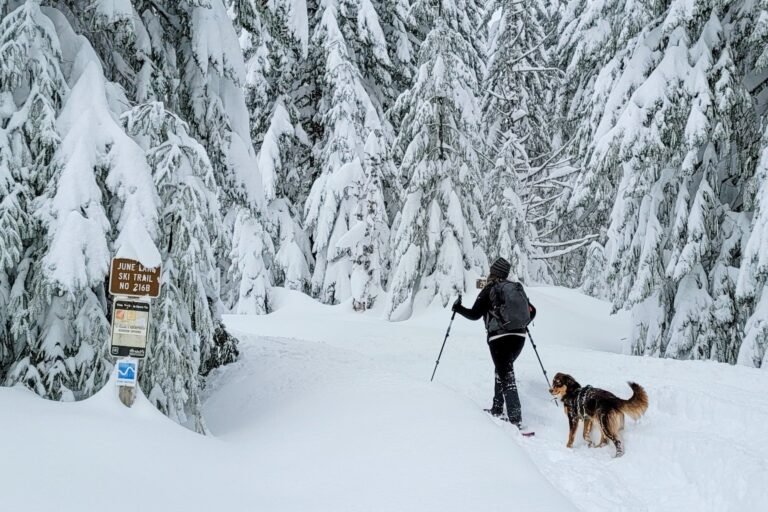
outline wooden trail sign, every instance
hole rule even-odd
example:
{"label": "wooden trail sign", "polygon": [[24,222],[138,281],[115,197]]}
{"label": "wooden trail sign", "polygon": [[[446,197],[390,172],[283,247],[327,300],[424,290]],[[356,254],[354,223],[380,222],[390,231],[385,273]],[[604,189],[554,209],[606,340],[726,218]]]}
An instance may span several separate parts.
{"label": "wooden trail sign", "polygon": [[113,295],[124,296],[157,298],[160,293],[160,267],[148,268],[144,267],[139,261],[125,258],[113,258],[111,266],[109,292]]}

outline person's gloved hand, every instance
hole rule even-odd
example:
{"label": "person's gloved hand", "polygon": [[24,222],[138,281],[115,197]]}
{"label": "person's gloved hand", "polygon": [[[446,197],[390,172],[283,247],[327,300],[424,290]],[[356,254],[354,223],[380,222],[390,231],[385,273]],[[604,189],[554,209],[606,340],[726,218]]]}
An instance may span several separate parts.
{"label": "person's gloved hand", "polygon": [[462,305],[462,301],[461,296],[460,294],[459,296],[453,304],[452,309],[453,312],[456,312],[458,308]]}

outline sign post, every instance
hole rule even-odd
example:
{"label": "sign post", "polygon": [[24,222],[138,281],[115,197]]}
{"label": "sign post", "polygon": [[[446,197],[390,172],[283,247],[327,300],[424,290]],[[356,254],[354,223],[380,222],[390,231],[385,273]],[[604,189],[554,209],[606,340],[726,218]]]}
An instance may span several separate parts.
{"label": "sign post", "polygon": [[151,314],[151,304],[149,299],[159,297],[161,267],[149,268],[145,267],[138,261],[125,258],[113,258],[111,265],[109,292],[114,296],[112,315],[112,330],[110,350],[111,355],[119,358],[116,363],[118,395],[122,403],[128,407],[132,406],[135,400],[138,377],[139,360],[145,357]]}

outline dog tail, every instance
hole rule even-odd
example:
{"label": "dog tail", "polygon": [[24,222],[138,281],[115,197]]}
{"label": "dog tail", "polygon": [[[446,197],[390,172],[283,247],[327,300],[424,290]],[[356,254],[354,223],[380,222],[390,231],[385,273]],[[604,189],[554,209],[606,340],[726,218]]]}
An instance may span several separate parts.
{"label": "dog tail", "polygon": [[619,408],[624,413],[637,420],[646,412],[649,403],[647,394],[642,386],[633,382],[628,382],[633,391],[633,395],[627,400],[622,400]]}

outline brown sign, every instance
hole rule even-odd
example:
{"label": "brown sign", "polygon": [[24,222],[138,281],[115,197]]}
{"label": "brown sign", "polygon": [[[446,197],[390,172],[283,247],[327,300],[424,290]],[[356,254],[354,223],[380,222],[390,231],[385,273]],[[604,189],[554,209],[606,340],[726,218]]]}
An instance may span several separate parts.
{"label": "brown sign", "polygon": [[110,293],[113,295],[157,298],[160,293],[160,267],[150,268],[146,268],[138,261],[130,259],[120,258],[114,258],[111,265],[110,282]]}

